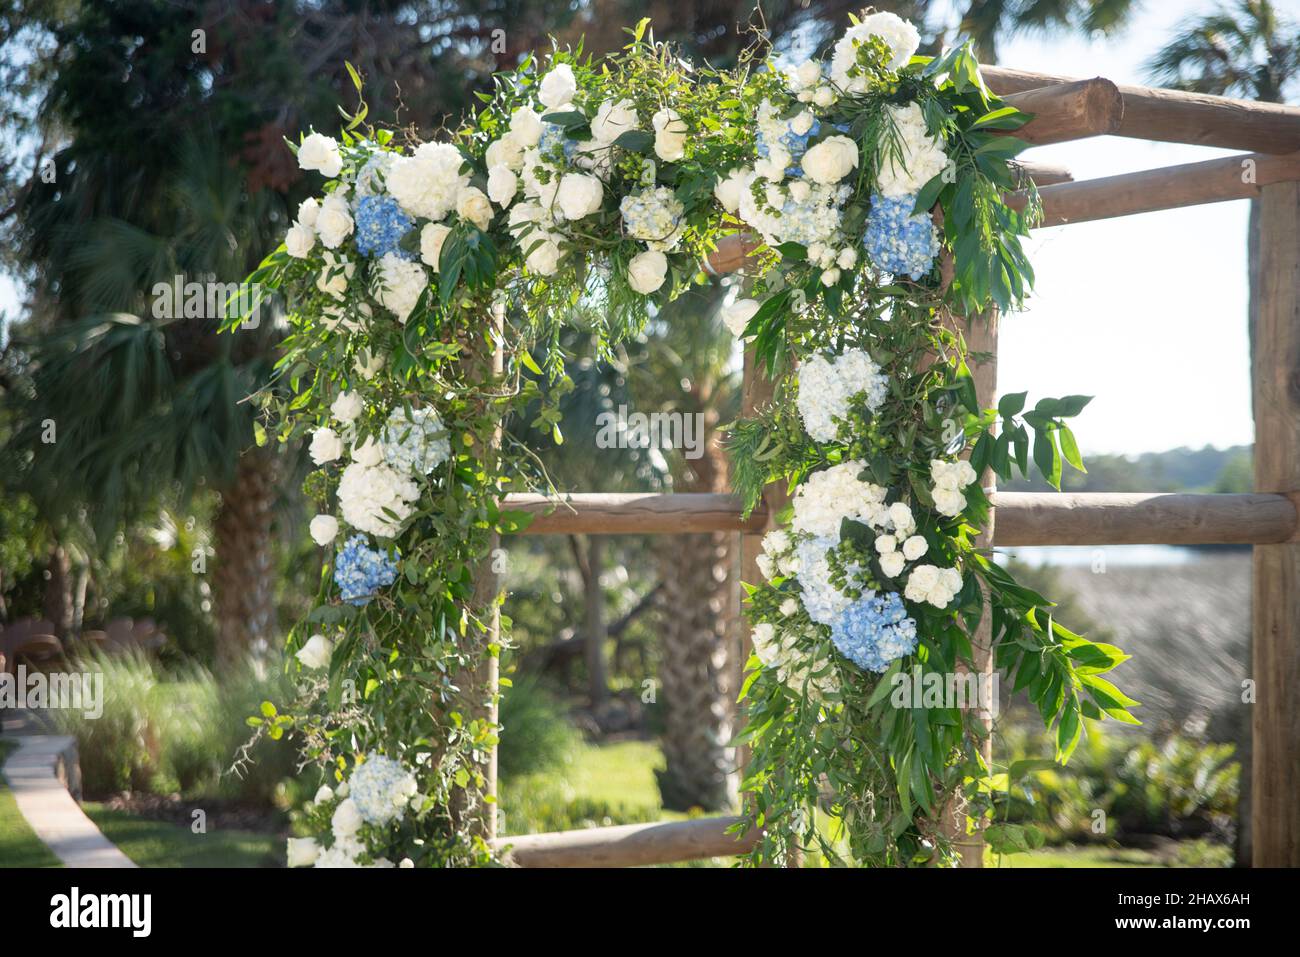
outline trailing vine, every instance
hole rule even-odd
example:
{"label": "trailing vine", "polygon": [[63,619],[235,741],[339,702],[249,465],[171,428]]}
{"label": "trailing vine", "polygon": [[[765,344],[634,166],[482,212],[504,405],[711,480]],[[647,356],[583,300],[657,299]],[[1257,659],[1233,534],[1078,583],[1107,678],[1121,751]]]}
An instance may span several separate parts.
{"label": "trailing vine", "polygon": [[[577,313],[602,316],[594,330],[602,350],[639,331],[665,302],[711,278],[704,266],[720,242],[742,235],[753,247],[723,318],[775,380],[775,394],[754,416],[730,427],[735,488],[751,510],[769,486],[794,493],[764,542],[763,581],[746,583],[755,654],[747,664],[745,826],[764,828],[750,862],[785,861],[796,847],[816,848],[833,860],[892,865],[952,861],[951,833],[938,825],[946,805],[974,824],[989,818],[1010,774],[986,765],[978,710],[943,700],[898,702],[899,677],[948,679],[976,664],[972,641],[982,618],[991,624],[994,664],[1039,710],[1064,762],[1075,747],[1086,717],[1129,720],[1132,702],[1101,675],[1125,659],[1113,648],[1068,632],[1051,618],[1051,603],[1013,580],[977,541],[990,505],[977,479],[986,468],[1008,478],[1031,462],[1057,487],[1063,464],[1083,468],[1068,421],[1088,400],[1004,396],[996,409],[980,407],[960,317],[1017,308],[1033,284],[1021,242],[1037,213],[1030,185],[1008,161],[1025,145],[1012,135],[1028,118],[989,93],[969,47],[916,57],[917,31],[890,13],[855,19],[827,60],[778,65],[760,44],[732,71],[691,67],[653,39],[644,20],[618,54],[600,59],[561,49],[496,77],[479,110],[442,139],[422,144],[408,134],[368,124],[363,101],[337,139],[313,131],[289,147],[325,184],[320,198],[305,201],[285,240],[249,279],[286,302],[290,332],[273,389],[258,397],[271,441],[308,440],[317,469],[306,489],[319,509],[311,535],[327,551],[315,608],[288,638],[300,694],[281,710],[268,702],[253,727],[282,737],[290,727],[333,779],[302,812],[310,836],[289,845],[291,864],[445,866],[497,859],[483,828],[489,755],[499,733],[482,676],[508,639],[509,622],[484,584],[496,572],[498,536],[519,530],[528,516],[502,510],[507,492],[549,487],[535,453],[502,436],[509,415],[539,407],[535,425],[560,433],[556,399],[565,392],[560,334]],[[988,831],[996,850],[1034,842],[1030,833],[1003,824]],[[1031,203],[1018,213],[1003,194],[1027,187]]]}

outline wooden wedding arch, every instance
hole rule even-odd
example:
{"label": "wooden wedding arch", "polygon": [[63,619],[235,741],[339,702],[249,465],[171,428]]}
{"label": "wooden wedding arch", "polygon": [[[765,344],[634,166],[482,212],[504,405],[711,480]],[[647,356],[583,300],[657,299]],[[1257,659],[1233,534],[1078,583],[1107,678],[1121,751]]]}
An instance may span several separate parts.
{"label": "wooden wedding arch", "polygon": [[[1300,108],[1034,73],[988,66],[981,70],[988,87],[1034,118],[1015,134],[1036,146],[1105,135],[1251,151],[1205,162],[1077,182],[1064,170],[1026,162],[1025,169],[1039,187],[1046,227],[1244,198],[1258,201],[1257,245],[1250,258],[1255,294],[1249,308],[1253,342],[1254,494],[995,493],[984,545],[1249,544],[1253,547],[1253,756],[1251,811],[1254,866],[1300,866],[1300,485]],[[783,501],[771,486],[762,505],[746,519],[736,497],[720,494],[567,494],[559,501],[539,495],[509,495],[506,506],[535,514],[525,534],[670,534],[729,532],[741,535],[741,579],[756,581],[760,540]],[[672,823],[631,825],[498,838],[490,821],[483,829],[517,866],[631,866],[745,853],[754,842],[726,832],[737,818],[715,817]],[[969,349],[992,357],[976,369],[977,392],[986,408],[996,397],[997,316],[969,323]],[[751,412],[770,399],[772,386],[745,355],[744,409]],[[733,237],[709,259],[714,273],[736,271],[749,251],[743,239]],[[983,839],[977,834],[957,837],[965,866],[983,866]],[[975,641],[978,668],[992,670],[988,621]]]}

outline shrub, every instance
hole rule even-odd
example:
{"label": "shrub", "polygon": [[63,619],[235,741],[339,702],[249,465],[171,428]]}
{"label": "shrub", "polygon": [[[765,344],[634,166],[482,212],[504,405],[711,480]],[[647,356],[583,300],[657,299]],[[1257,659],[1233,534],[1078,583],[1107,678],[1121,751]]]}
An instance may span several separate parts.
{"label": "shrub", "polygon": [[498,755],[501,776],[528,774],[557,768],[570,758],[582,742],[580,733],[570,721],[563,703],[544,683],[534,678],[524,678],[504,691],[500,706],[500,722],[502,726]]}

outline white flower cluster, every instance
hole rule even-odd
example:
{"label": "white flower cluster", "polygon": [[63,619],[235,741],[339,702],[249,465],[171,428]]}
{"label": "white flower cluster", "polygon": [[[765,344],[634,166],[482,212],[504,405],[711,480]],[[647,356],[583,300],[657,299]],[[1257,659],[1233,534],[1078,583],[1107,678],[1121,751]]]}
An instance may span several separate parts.
{"label": "white flower cluster", "polygon": [[[840,685],[831,657],[823,648],[812,658],[798,648],[799,639],[816,640],[815,630],[806,626],[779,627],[769,622],[760,622],[753,627],[752,636],[754,652],[765,667],[776,672],[779,680],[799,693],[806,687],[813,700],[819,700],[839,691]],[[789,614],[793,615],[797,609],[791,609]]]}
{"label": "white flower cluster", "polygon": [[[856,590],[862,598],[873,594],[862,582],[863,567],[856,561],[841,568],[845,580],[838,586],[832,582],[831,552],[839,547],[841,524],[845,518],[866,525],[875,532],[874,545],[883,577],[901,580],[909,563],[915,563],[930,550],[927,539],[918,533],[915,517],[906,502],[885,503],[886,489],[857,477],[865,469],[861,461],[848,461],[810,475],[795,493],[791,531],[775,530],[765,535],[758,565],[765,577],[794,577],[799,582],[802,605],[813,622],[830,626],[858,599],[846,593],[845,588]],[[914,565],[906,578],[905,598],[945,608],[962,587],[961,573],[955,568],[941,569],[932,565]]]}
{"label": "white flower cluster", "polygon": [[[333,843],[325,849],[313,838],[289,838],[287,845],[287,863],[289,867],[356,868],[363,866],[360,860],[367,852],[362,831],[366,825],[383,826],[401,818],[408,807],[418,811],[422,800],[415,777],[399,762],[372,752],[354,771],[350,781],[340,785],[336,793],[327,786],[320,787],[312,803],[319,808],[339,799],[329,820]],[[413,862],[407,857],[397,865],[380,856],[372,860],[368,867],[380,869],[414,867]]]}
{"label": "white flower cluster", "polygon": [[914,25],[890,12],[880,12],[866,17],[848,29],[833,49],[830,73],[831,81],[844,93],[862,93],[868,90],[867,77],[856,69],[859,46],[869,37],[876,36],[884,40],[893,54],[885,67],[894,72],[906,65],[919,47],[920,36]]}
{"label": "white flower cluster", "polygon": [[297,218],[286,234],[285,240],[286,252],[293,258],[306,259],[318,240],[326,250],[336,250],[354,230],[355,225],[347,195],[346,185],[342,185],[319,201],[314,198],[309,198],[300,204]]}
{"label": "white flower cluster", "polygon": [[932,460],[930,464],[932,487],[931,492],[937,512],[948,517],[954,517],[960,514],[966,506],[966,500],[962,490],[976,481],[978,477],[970,463],[964,460],[949,462],[941,460]]}
{"label": "white flower cluster", "polygon": [[898,134],[901,156],[897,160],[891,152],[887,152],[879,172],[878,191],[889,198],[914,195],[928,182],[944,170],[948,162],[942,141],[929,135],[921,107],[913,101],[905,106],[888,108]]}
{"label": "white flower cluster", "polygon": [[403,474],[427,474],[450,458],[450,443],[443,434],[444,426],[436,411],[430,408],[414,409],[409,418],[404,409],[398,408],[392,412],[381,434],[380,441],[385,463]]}
{"label": "white flower cluster", "polygon": [[[621,98],[588,104],[577,102],[578,80],[569,64],[558,64],[549,71],[538,86],[540,112],[525,104],[512,113],[507,132],[486,149],[489,200],[503,208],[510,207],[509,229],[524,252],[527,268],[538,275],[552,275],[558,268],[577,223],[604,209],[620,136],[632,132],[652,133],[655,155],[664,162],[675,162],[685,158],[688,129],[678,112],[667,107],[659,110],[646,122],[631,99]],[[684,209],[670,188],[654,186],[651,179],[642,191],[623,197],[620,206],[627,235],[645,243],[646,249],[628,263],[629,283],[635,291],[648,295],[661,287],[667,278],[668,264],[664,254],[677,246],[682,232],[680,225]],[[545,114],[578,112],[589,118],[590,139],[580,141],[568,138],[563,127],[544,121]],[[515,203],[522,185],[523,199]]]}
{"label": "white flower cluster", "polygon": [[417,147],[412,156],[398,156],[390,162],[385,182],[388,192],[406,212],[413,216],[436,222],[443,220],[457,207],[462,191],[469,189],[470,175],[460,172],[466,161],[457,148],[449,143],[424,143]]}
{"label": "white flower cluster", "polygon": [[[412,503],[419,498],[419,488],[413,480],[380,461],[373,464],[355,461],[343,470],[337,490],[338,503],[344,521],[358,530],[383,537],[393,537],[413,510]],[[359,450],[354,450],[355,458]]]}
{"label": "white flower cluster", "polygon": [[855,400],[863,401],[868,412],[875,412],[883,403],[888,391],[888,379],[868,353],[859,349],[851,349],[829,359],[818,353],[799,366],[797,405],[807,432],[816,442],[831,442],[839,437],[839,423],[847,418]]}

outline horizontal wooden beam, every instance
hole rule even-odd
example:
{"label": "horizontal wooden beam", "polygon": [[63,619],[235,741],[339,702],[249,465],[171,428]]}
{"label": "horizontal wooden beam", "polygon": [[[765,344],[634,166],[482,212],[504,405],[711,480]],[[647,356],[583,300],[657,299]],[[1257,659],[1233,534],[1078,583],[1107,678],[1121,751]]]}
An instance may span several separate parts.
{"label": "horizontal wooden beam", "polygon": [[1116,133],[1120,128],[1124,112],[1124,102],[1115,84],[1103,77],[1066,83],[1053,84],[1004,97],[1007,103],[1032,116],[1029,122],[1009,134],[1034,145],[1044,145]]}
{"label": "horizontal wooden beam", "polygon": [[[997,510],[996,544],[1000,546],[1142,544],[1267,544],[1293,540],[1297,530],[1297,509],[1291,498],[1281,494],[1099,493],[1026,493],[998,492],[992,497]],[[721,531],[762,531],[766,516],[759,510],[742,520],[740,502],[735,496],[711,494],[634,494],[574,493],[558,507],[540,495],[513,495],[506,498],[505,507],[529,511],[537,516],[524,534],[680,534]]]}
{"label": "horizontal wooden beam", "polygon": [[[1044,187],[1038,191],[1043,207],[1043,227],[1105,219],[1140,213],[1247,198],[1257,197],[1265,185],[1300,180],[1300,152],[1281,155],[1254,153],[1228,157],[1196,163]],[[1008,205],[1022,209],[1026,195],[1019,193],[1007,198]]]}
{"label": "horizontal wooden beam", "polygon": [[1288,541],[1296,533],[1297,509],[1288,496],[1263,494],[1111,493],[1023,493],[999,492],[992,497],[997,510],[995,544],[1001,546],[1039,545],[1206,544],[1262,544]]}
{"label": "horizontal wooden beam", "polygon": [[765,516],[757,511],[747,519],[742,518],[740,500],[734,495],[704,493],[667,494],[655,493],[573,493],[558,501],[539,494],[516,494],[506,497],[505,508],[530,512],[535,516],[524,534],[681,534],[723,531],[763,531]]}
{"label": "horizontal wooden beam", "polygon": [[1041,187],[1074,181],[1074,177],[1071,171],[1063,165],[1057,164],[1051,164],[1016,158],[1011,160],[1011,165],[1031,180],[1037,186]]}
{"label": "horizontal wooden beam", "polygon": [[[1123,102],[1123,114],[1116,135],[1140,139],[1182,143],[1279,154],[1300,151],[1300,108],[1278,104],[1242,100],[1164,89],[1119,84],[1117,88]],[[989,88],[1005,98],[1055,84],[1069,84],[1077,82],[1074,78],[1009,69],[1004,67],[984,66],[980,70]]]}
{"label": "horizontal wooden beam", "polygon": [[507,864],[520,867],[624,867],[668,863],[747,853],[758,840],[761,832],[752,828],[741,837],[726,830],[739,821],[737,817],[712,817],[676,822],[626,825],[497,838],[493,845],[503,853]]}

